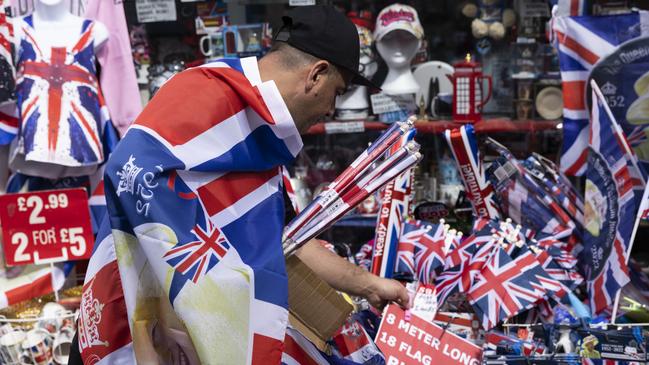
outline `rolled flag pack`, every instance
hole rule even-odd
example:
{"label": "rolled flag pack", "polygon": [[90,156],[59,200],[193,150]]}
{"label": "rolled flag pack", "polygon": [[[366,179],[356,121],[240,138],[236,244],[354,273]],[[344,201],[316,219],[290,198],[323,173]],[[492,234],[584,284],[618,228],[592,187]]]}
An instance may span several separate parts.
{"label": "rolled flag pack", "polygon": [[293,219],[285,229],[283,243],[285,256],[289,256],[308,241],[321,233],[374,192],[416,164],[422,158],[419,152],[419,145],[413,141],[401,145],[385,157],[385,152],[397,143],[404,134],[412,133],[414,121],[411,119],[404,122],[396,123],[364,152],[339,176],[301,212]]}
{"label": "rolled flag pack", "polygon": [[[411,177],[411,172],[408,170],[400,174],[386,186],[382,193],[381,204],[377,218],[374,249],[372,261],[371,272],[377,275],[388,278],[392,277],[397,254],[402,225],[409,211],[409,202],[412,178]],[[398,143],[393,146],[390,152],[391,154],[398,153],[400,146],[415,143],[411,141],[414,136],[414,132],[407,132],[402,137]]]}
{"label": "rolled flag pack", "polygon": [[447,141],[453,153],[461,177],[464,184],[467,196],[473,207],[475,217],[495,218],[499,216],[496,206],[493,200],[493,190],[489,182],[485,177],[482,161],[479,156],[475,134],[472,125],[468,125],[452,130],[446,130],[445,135]]}

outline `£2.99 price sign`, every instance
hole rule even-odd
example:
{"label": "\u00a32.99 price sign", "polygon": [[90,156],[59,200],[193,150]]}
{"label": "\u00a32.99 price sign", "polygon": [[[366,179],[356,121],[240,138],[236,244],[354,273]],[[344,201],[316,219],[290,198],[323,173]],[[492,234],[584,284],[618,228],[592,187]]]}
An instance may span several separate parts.
{"label": "\u00a32.99 price sign", "polygon": [[6,263],[10,266],[58,262],[72,260],[87,259],[91,255],[94,241],[90,218],[87,193],[84,188],[73,189],[51,190],[17,194],[0,195],[0,221],[2,225],[3,243]]}

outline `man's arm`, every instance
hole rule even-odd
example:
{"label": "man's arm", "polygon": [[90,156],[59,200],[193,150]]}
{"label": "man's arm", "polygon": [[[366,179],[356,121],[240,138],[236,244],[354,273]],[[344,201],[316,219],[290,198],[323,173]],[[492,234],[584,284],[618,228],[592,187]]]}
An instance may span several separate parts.
{"label": "man's arm", "polygon": [[407,291],[404,286],[394,280],[381,278],[366,271],[328,250],[315,240],[312,240],[295,253],[301,260],[322,279],[336,290],[352,295],[366,298],[372,306],[381,309],[390,301],[394,301],[403,307],[407,307],[409,299]]}

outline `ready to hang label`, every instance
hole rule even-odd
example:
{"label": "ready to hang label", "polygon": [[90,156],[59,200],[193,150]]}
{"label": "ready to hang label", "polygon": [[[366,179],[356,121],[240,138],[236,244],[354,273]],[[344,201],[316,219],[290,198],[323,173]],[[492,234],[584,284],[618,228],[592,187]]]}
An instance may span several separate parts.
{"label": "ready to hang label", "polygon": [[59,262],[73,260],[88,259],[91,255],[94,242],[88,203],[88,195],[84,188],[73,189],[51,190],[17,194],[6,194],[0,196],[0,222],[2,226],[2,242],[6,263],[10,266]]}
{"label": "ready to hang label", "polygon": [[409,365],[420,364],[425,365],[446,364],[480,365],[482,360],[482,349],[476,345],[452,333],[433,323],[427,321],[414,314],[407,320],[403,309],[396,305],[392,304],[385,309],[383,318],[375,340],[376,343],[385,356],[387,365]]}

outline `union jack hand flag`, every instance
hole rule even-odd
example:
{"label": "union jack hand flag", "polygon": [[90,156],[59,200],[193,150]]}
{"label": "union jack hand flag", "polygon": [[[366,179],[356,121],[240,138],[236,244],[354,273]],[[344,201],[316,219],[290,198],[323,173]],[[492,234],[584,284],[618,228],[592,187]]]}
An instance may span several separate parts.
{"label": "union jack hand flag", "polygon": [[584,249],[581,258],[581,268],[586,277],[592,312],[596,314],[600,313],[612,304],[618,291],[629,281],[627,263],[632,243],[636,213],[641,201],[641,190],[644,182],[635,157],[612,114],[597,84],[592,81],[592,109],[588,155],[588,167],[586,175]]}
{"label": "union jack hand flag", "polygon": [[467,297],[481,319],[482,325],[485,330],[491,329],[501,321],[532,307],[544,297],[538,288],[542,287],[535,275],[535,270],[540,267],[535,257],[529,253],[521,255],[516,259],[512,259],[502,247],[496,246],[493,253],[475,274],[474,283],[468,291]]}

